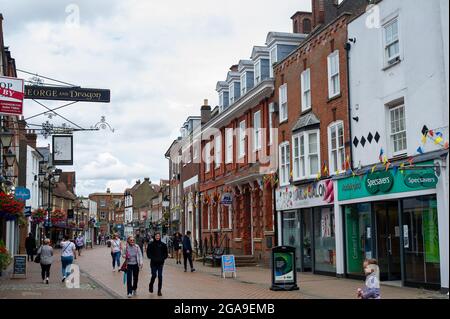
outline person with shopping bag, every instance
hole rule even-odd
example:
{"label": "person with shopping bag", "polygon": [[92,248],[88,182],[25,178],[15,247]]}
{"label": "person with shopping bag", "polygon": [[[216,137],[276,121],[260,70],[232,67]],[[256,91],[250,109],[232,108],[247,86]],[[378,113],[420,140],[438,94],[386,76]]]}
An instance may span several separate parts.
{"label": "person with shopping bag", "polygon": [[136,245],[134,236],[129,236],[127,239],[127,243],[122,255],[125,260],[120,270],[126,273],[127,289],[127,297],[130,298],[137,295],[137,289],[138,283],[139,271],[143,266],[143,258],[142,253],[138,245]]}

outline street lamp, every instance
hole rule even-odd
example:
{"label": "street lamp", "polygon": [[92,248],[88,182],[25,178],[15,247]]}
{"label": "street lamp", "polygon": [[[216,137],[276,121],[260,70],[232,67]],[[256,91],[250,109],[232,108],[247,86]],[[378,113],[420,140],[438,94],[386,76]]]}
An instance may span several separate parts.
{"label": "street lamp", "polygon": [[48,196],[47,207],[48,217],[47,221],[45,225],[47,232],[46,230],[47,236],[49,232],[49,228],[51,227],[51,211],[52,207],[51,200],[51,191],[53,187],[56,187],[56,184],[59,182],[62,171],[61,169],[54,169],[51,166],[39,173],[39,179],[41,183],[47,182],[48,188]]}
{"label": "street lamp", "polygon": [[14,135],[12,132],[7,131],[4,131],[0,132],[0,141],[2,146],[6,148],[10,147],[11,143],[12,143],[12,139]]}

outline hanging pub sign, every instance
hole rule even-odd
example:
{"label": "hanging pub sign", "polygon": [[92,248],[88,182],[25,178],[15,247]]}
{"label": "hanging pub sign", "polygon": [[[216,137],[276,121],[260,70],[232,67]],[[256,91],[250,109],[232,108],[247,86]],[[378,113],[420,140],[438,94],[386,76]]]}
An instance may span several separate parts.
{"label": "hanging pub sign", "polygon": [[23,79],[0,76],[0,114],[11,115],[22,115],[23,110],[24,88],[24,83]]}
{"label": "hanging pub sign", "polygon": [[29,85],[25,85],[25,99],[33,99],[56,100],[72,101],[87,102],[97,102],[110,103],[110,90],[106,89],[80,88],[82,87],[62,87]]}
{"label": "hanging pub sign", "polygon": [[73,135],[52,135],[52,142],[53,148],[52,157],[53,165],[73,165]]}

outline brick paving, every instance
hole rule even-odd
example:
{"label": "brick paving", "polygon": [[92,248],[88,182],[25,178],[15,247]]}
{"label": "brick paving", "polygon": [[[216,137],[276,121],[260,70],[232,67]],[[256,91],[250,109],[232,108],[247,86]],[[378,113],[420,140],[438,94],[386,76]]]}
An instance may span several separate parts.
{"label": "brick paving", "polygon": [[[276,292],[269,290],[271,282],[271,274],[269,269],[260,267],[243,267],[237,269],[237,278],[221,278],[220,267],[203,266],[201,262],[195,262],[194,267],[198,270],[194,273],[183,271],[183,265],[177,265],[173,259],[167,259],[164,269],[163,297],[148,293],[148,284],[150,280],[149,260],[145,257],[144,266],[139,275],[138,294],[137,299],[157,299],[161,298],[180,299],[289,299],[355,299],[355,290],[363,285],[363,281],[302,273],[298,273],[300,291],[284,292]],[[122,273],[112,272],[110,252],[108,248],[98,246],[93,250],[84,251],[84,257],[79,262],[80,267],[100,284],[118,297],[125,298],[126,292],[126,287],[123,283]],[[386,286],[382,285],[382,299],[412,299],[449,298],[437,292],[411,288]]]}
{"label": "brick paving", "polygon": [[[222,278],[219,267],[203,266],[201,262],[195,262],[194,266],[197,271],[193,273],[183,271],[183,265],[177,265],[173,259],[168,259],[164,268],[163,297],[158,297],[156,293],[150,294],[148,290],[148,284],[150,280],[150,273],[149,260],[145,257],[144,266],[139,275],[138,295],[132,299],[282,299],[355,299],[355,290],[363,285],[362,281],[309,274],[310,273],[298,273],[298,284],[301,290],[289,292],[282,291],[276,292],[269,290],[271,282],[271,274],[269,269],[260,267],[243,267],[237,269],[237,278]],[[10,279],[8,272],[4,272],[4,276],[0,277],[0,298],[27,298],[32,299],[47,298],[51,299],[108,298],[126,298],[126,287],[123,282],[123,273],[112,272],[110,250],[105,246],[95,246],[94,249],[84,250],[75,262],[80,266],[81,274],[81,282],[80,289],[69,289],[61,282],[60,273],[59,251],[56,250],[55,262],[52,266],[50,284],[46,285],[41,282],[39,264],[29,263],[29,275],[27,279]],[[449,298],[436,292],[418,289],[382,286],[382,299],[414,299]],[[155,282],[155,291],[157,286]]]}

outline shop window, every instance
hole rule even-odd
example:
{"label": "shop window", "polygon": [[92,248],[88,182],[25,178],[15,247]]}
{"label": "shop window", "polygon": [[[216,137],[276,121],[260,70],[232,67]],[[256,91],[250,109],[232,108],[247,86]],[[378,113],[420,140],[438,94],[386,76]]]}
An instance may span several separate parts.
{"label": "shop window", "polygon": [[335,273],[336,271],[336,254],[335,231],[334,213],[333,208],[327,207],[319,208],[314,209],[314,249],[315,271]]}
{"label": "shop window", "polygon": [[364,203],[360,204],[357,204],[346,206],[345,210],[346,258],[346,269],[348,274],[364,276],[363,267],[363,263],[366,258],[369,259],[374,257],[372,245],[372,235],[371,210],[370,203]]}
{"label": "shop window", "polygon": [[298,219],[299,215],[294,211],[290,212],[284,212],[282,216],[282,239],[283,245],[294,247],[296,248],[296,264],[298,271],[301,266],[300,258],[301,260],[300,247],[301,247],[299,223]]}

